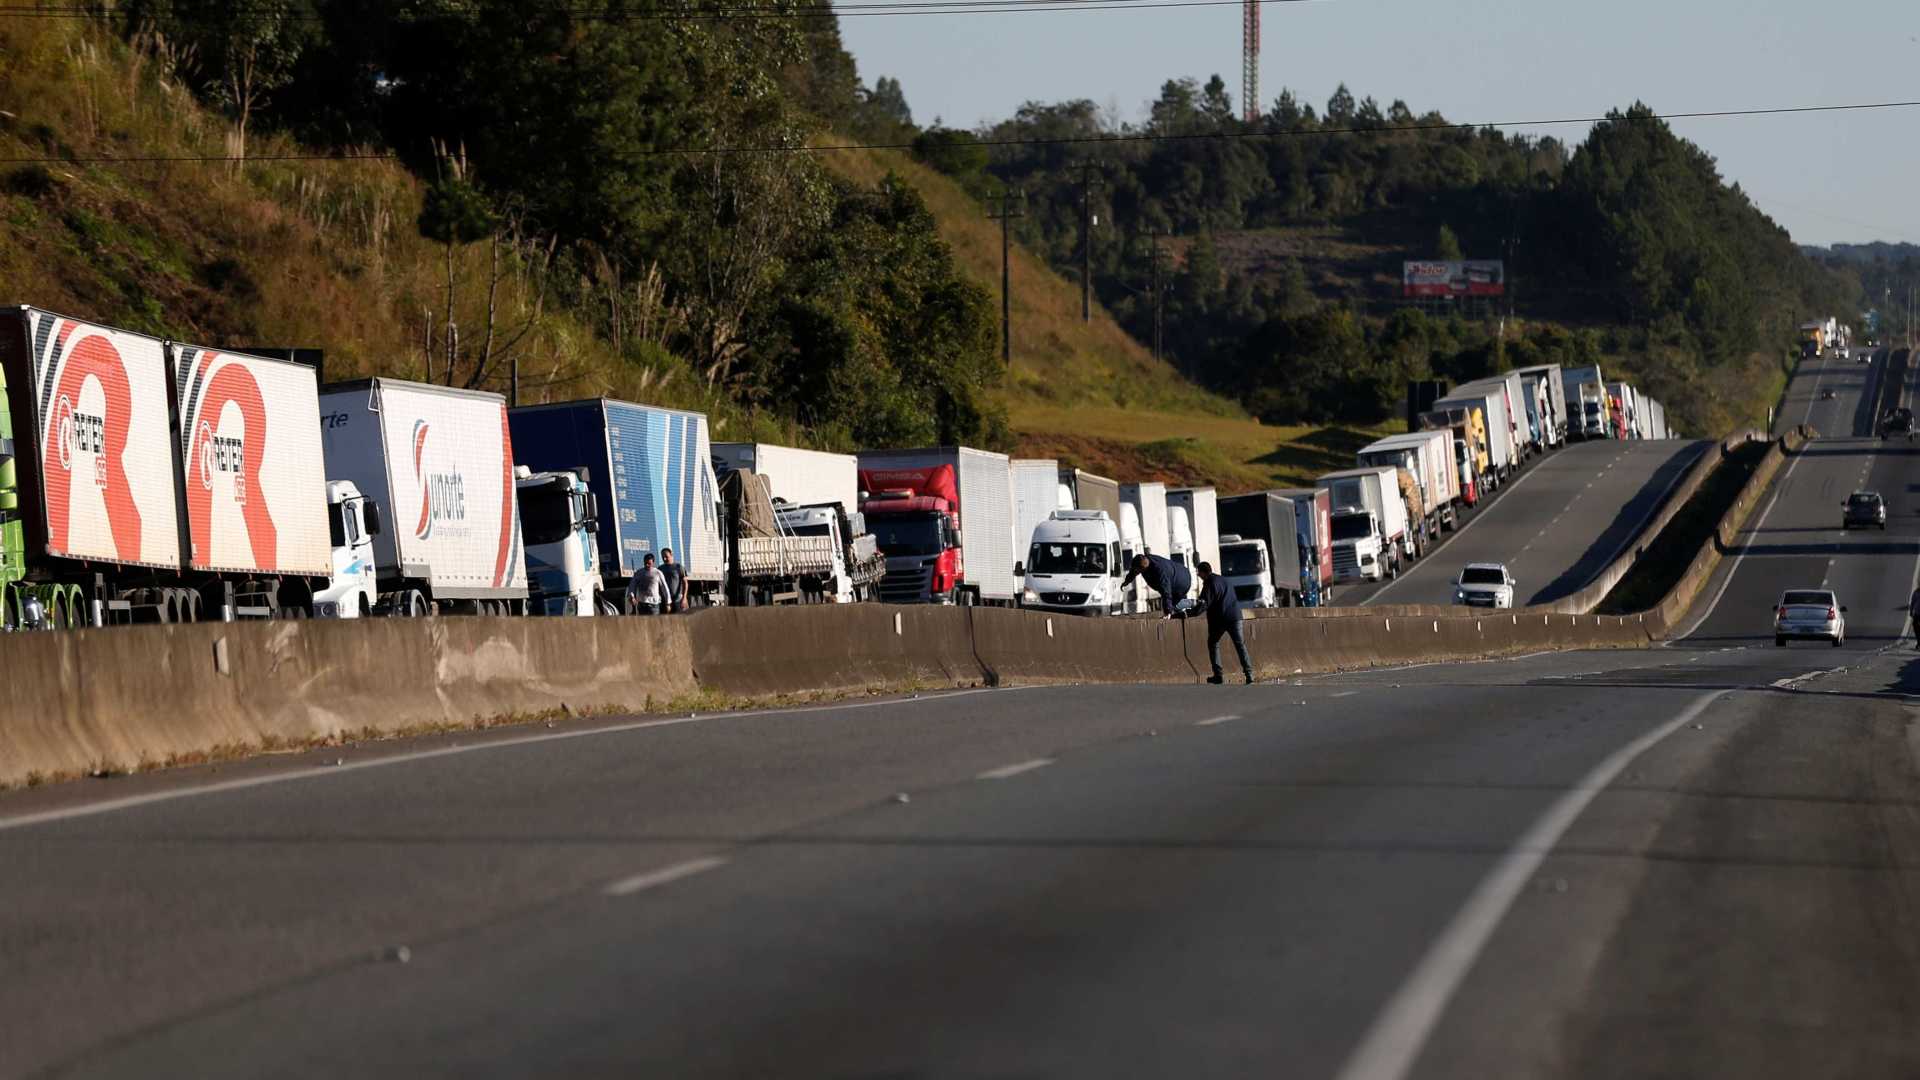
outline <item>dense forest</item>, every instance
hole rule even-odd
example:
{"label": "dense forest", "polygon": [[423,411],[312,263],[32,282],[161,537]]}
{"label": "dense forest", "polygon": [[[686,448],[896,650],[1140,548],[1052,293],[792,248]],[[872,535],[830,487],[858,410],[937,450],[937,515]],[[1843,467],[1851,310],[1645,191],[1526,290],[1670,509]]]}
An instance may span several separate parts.
{"label": "dense forest", "polygon": [[[1027,196],[1023,235],[1064,273],[1080,274],[1083,200],[1091,196],[1114,222],[1092,242],[1092,281],[1101,300],[1143,341],[1153,337],[1156,259],[1164,352],[1187,372],[1275,422],[1379,419],[1393,412],[1410,378],[1469,378],[1520,364],[1611,362],[1678,406],[1681,424],[1696,431],[1731,423],[1765,401],[1739,399],[1771,388],[1797,321],[1818,312],[1850,316],[1859,309],[1860,281],[1803,257],[1786,234],[1719,174],[1710,155],[1674,134],[1645,104],[1612,114],[1579,145],[1451,124],[1443,117],[1337,90],[1321,112],[1283,92],[1256,126],[1244,123],[1218,76],[1167,82],[1140,125],[1119,122],[1088,101],[1027,105],[1006,121],[973,131],[932,130],[917,137],[918,154],[987,199],[1012,189]],[[1252,235],[1315,235],[1314,226],[1379,247],[1387,274],[1404,258],[1498,258],[1507,260],[1514,302],[1490,310],[1436,311],[1406,307],[1364,282],[1315,284],[1296,255],[1256,273],[1228,265],[1222,251]],[[1155,253],[1169,233],[1182,256],[1177,265]]]}
{"label": "dense forest", "polygon": [[429,375],[502,390],[512,384],[510,328],[495,326],[490,282],[455,282],[455,255],[478,247],[505,276],[537,278],[543,304],[591,313],[595,332],[631,364],[701,382],[742,406],[781,412],[830,445],[1005,441],[987,392],[999,377],[992,296],[961,275],[915,190],[892,180],[865,190],[833,174],[810,149],[837,130],[883,130],[909,122],[896,82],[864,87],[831,19],[672,17],[673,5],[597,0],[127,0],[108,9],[124,41],[164,64],[232,123],[228,151],[242,156],[260,131],[289,132],[307,146],[346,154],[390,150],[430,184],[417,230],[448,250],[448,292],[428,358]]}

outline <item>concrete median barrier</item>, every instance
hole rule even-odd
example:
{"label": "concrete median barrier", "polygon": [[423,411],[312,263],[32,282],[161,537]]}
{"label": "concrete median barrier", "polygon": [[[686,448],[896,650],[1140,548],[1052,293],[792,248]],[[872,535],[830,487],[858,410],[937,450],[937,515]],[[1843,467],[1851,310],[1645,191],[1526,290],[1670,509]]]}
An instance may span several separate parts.
{"label": "concrete median barrier", "polygon": [[860,604],[708,610],[680,620],[690,631],[694,668],[700,688],[727,695],[752,698],[817,691],[828,692],[881,688],[978,686],[993,680],[974,653],[966,608]]}

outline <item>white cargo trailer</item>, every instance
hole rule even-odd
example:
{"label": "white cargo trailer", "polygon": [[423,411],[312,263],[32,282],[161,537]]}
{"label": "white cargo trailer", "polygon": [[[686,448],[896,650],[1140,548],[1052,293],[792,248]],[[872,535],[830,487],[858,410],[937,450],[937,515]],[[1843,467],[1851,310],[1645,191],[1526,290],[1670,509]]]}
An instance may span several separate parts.
{"label": "white cargo trailer", "polygon": [[[1056,459],[1015,459],[1010,462],[1010,481],[1014,505],[1013,518],[1013,549],[1015,562],[1024,562],[1035,531],[1058,508],[1060,464]],[[1023,588],[1024,582],[1015,582]]]}
{"label": "white cargo trailer", "polygon": [[1571,430],[1572,421],[1569,415],[1565,381],[1561,365],[1542,365],[1534,367],[1519,369],[1518,373],[1524,381],[1536,384],[1546,396],[1552,421],[1552,446],[1564,445]]}
{"label": "white cargo trailer", "polygon": [[1419,484],[1427,512],[1434,528],[1451,530],[1457,523],[1456,505],[1461,495],[1458,477],[1458,459],[1453,451],[1451,431],[1423,431],[1384,438],[1360,450],[1355,457],[1358,466],[1393,466],[1409,470]]}
{"label": "white cargo trailer", "polygon": [[712,454],[715,464],[729,469],[747,471],[766,478],[771,486],[773,498],[794,506],[803,506],[836,503],[849,513],[857,511],[858,479],[858,459],[853,455],[761,443],[712,443]]}
{"label": "white cargo trailer", "polygon": [[[1142,549],[1134,554],[1144,553],[1171,558],[1171,549],[1165,485],[1159,482],[1121,484],[1120,495],[1123,505],[1133,505],[1139,521]],[[1142,582],[1136,581],[1134,609],[1145,611],[1158,595]]]}
{"label": "white cargo trailer", "polygon": [[179,417],[180,462],[184,470],[189,568],[194,570],[235,574],[277,574],[324,578],[333,572],[322,436],[316,423],[317,371],[304,364],[172,343],[168,347]]}
{"label": "white cargo trailer", "polygon": [[1211,487],[1173,489],[1167,492],[1168,506],[1185,508],[1189,520],[1196,560],[1207,562],[1218,571],[1221,565],[1220,540],[1217,490]]}
{"label": "white cargo trailer", "polygon": [[385,510],[386,527],[373,539],[382,610],[409,615],[441,610],[474,613],[522,612],[527,588],[506,404],[502,395],[382,378],[326,386],[320,396],[322,429],[329,478],[350,481]]}

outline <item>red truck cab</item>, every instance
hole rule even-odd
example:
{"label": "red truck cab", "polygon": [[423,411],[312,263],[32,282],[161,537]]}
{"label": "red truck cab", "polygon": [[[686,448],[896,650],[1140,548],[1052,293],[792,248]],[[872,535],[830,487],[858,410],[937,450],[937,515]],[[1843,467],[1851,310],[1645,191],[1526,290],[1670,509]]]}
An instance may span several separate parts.
{"label": "red truck cab", "polygon": [[952,603],[959,597],[964,569],[955,472],[951,464],[925,468],[860,470],[861,511],[887,565],[879,590],[880,600],[890,603]]}

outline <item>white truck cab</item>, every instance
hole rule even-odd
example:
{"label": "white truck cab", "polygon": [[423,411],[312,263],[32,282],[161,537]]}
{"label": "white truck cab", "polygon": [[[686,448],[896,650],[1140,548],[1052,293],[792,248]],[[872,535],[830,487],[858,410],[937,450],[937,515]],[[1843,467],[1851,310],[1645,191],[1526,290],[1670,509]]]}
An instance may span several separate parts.
{"label": "white truck cab", "polygon": [[1220,536],[1220,552],[1221,564],[1217,573],[1233,589],[1237,602],[1244,607],[1270,608],[1278,606],[1277,590],[1271,572],[1272,564],[1265,542],[1259,539],[1247,539],[1235,533]]}
{"label": "white truck cab", "polygon": [[831,569],[817,582],[825,587],[819,600],[834,603],[852,603],[865,599],[865,590],[855,579],[848,565],[847,555],[851,542],[842,529],[842,511],[838,504],[818,504],[802,506],[788,506],[780,503],[775,510],[777,522],[783,532],[798,537],[830,537],[832,548]]}
{"label": "white truck cab", "polygon": [[1016,567],[1016,574],[1026,577],[1020,606],[1037,610],[1086,615],[1121,614],[1128,604],[1118,588],[1124,575],[1122,539],[1119,528],[1103,510],[1056,510],[1036,526],[1026,561]]}
{"label": "white truck cab", "polygon": [[560,616],[594,616],[602,611],[604,587],[599,565],[597,505],[583,470],[534,473],[525,466],[515,466],[515,480],[523,535],[529,594],[529,613]]}
{"label": "white truck cab", "polygon": [[383,528],[377,504],[350,481],[336,480],[327,483],[328,513],[332,554],[332,574],[327,586],[315,595],[312,614],[319,618],[359,618],[371,615],[379,598],[373,539]]}
{"label": "white truck cab", "polygon": [[1357,578],[1368,582],[1379,581],[1389,575],[1398,577],[1398,552],[1390,552],[1380,529],[1379,520],[1369,512],[1358,510],[1342,510],[1332,514],[1331,527],[1337,578],[1344,581]]}

